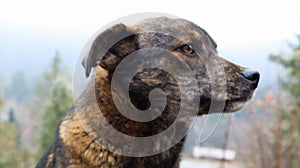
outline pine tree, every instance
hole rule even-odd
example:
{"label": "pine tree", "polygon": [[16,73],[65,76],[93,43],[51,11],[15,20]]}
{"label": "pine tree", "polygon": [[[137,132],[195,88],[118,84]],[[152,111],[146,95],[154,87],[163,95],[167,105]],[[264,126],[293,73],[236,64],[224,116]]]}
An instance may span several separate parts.
{"label": "pine tree", "polygon": [[1,148],[0,153],[0,168],[5,168],[18,167],[24,167],[23,164],[21,153],[19,146],[20,145],[18,139],[18,129],[16,124],[5,121],[0,121],[0,144]]}
{"label": "pine tree", "polygon": [[287,78],[283,79],[282,83],[283,89],[285,89],[297,102],[300,108],[300,70],[299,72],[300,67],[300,35],[297,36],[298,42],[299,44],[297,45],[290,45],[292,49],[292,53],[289,55],[280,55],[282,54],[276,55],[271,55],[270,58],[273,61],[283,66],[287,72]]}
{"label": "pine tree", "polygon": [[48,70],[44,72],[42,77],[38,82],[35,89],[35,94],[41,99],[42,99],[41,101],[49,95],[49,87],[50,89],[53,85],[54,81],[61,77],[66,78],[68,78],[68,75],[66,71],[64,71],[64,67],[62,62],[61,57],[58,51],[56,51],[56,52],[53,59],[49,69]]}
{"label": "pine tree", "polygon": [[[300,70],[299,72],[300,66],[300,35],[297,36],[298,41],[298,45],[291,45],[292,53],[288,55],[271,55],[270,58],[273,61],[283,66],[287,74],[285,78],[281,79],[280,83],[282,87],[287,93],[291,99],[288,106],[281,106],[279,103],[276,113],[278,115],[279,119],[283,124],[279,133],[277,130],[277,134],[281,134],[282,137],[285,137],[282,146],[284,145],[286,149],[277,150],[276,158],[282,157],[285,162],[284,167],[296,168],[300,166],[300,160],[296,158],[300,158],[300,121]],[[282,167],[279,162],[276,167]]]}
{"label": "pine tree", "polygon": [[44,74],[44,78],[40,84],[38,88],[41,96],[45,97],[45,102],[42,108],[43,114],[40,128],[38,138],[38,150],[37,154],[38,160],[42,156],[49,147],[54,140],[56,135],[56,130],[59,122],[71,106],[72,104],[72,97],[70,83],[63,68],[61,59],[57,51],[55,56],[51,65],[51,69]]}
{"label": "pine tree", "polygon": [[16,122],[15,114],[13,109],[12,106],[9,110],[8,115],[8,120],[11,124],[12,123]]}

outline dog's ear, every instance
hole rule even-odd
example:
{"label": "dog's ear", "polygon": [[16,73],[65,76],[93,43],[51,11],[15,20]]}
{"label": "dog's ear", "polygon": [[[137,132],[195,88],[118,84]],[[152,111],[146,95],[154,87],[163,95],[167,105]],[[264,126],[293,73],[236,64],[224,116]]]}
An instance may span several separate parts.
{"label": "dog's ear", "polygon": [[129,54],[136,49],[137,45],[135,41],[135,37],[134,33],[130,31],[128,27],[123,24],[118,24],[108,29],[99,35],[94,41],[92,45],[88,55],[83,58],[82,63],[86,71],[86,76],[88,77],[90,73],[92,68],[99,65],[107,70],[111,70],[115,69],[118,64],[125,56]]}

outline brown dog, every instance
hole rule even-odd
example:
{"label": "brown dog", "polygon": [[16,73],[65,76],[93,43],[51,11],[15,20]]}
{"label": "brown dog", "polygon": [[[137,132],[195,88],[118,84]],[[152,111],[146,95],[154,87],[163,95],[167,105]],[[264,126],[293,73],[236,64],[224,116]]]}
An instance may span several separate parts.
{"label": "brown dog", "polygon": [[[233,112],[241,108],[251,97],[258,84],[259,78],[259,72],[251,71],[222,59],[217,55],[216,44],[207,32],[191,22],[181,19],[173,19],[163,17],[159,18],[148,19],[131,26],[120,24],[113,26],[102,33],[95,39],[88,56],[84,57],[83,64],[86,70],[86,75],[89,76],[92,68],[97,67],[87,88],[76,102],[75,107],[70,110],[63,119],[58,128],[56,140],[36,167],[138,167],[151,167],[155,168],[162,167],[179,167],[179,155],[183,145],[184,138],[166,150],[157,153],[159,148],[169,142],[174,137],[178,136],[181,130],[185,130],[189,127],[190,121],[186,116],[189,111],[195,111],[193,104],[197,104],[196,114],[201,115],[213,112]],[[107,130],[111,126],[116,130],[130,136],[137,137],[145,137],[158,134],[170,127],[183,108],[184,112],[181,119],[173,130],[174,136],[165,136],[161,143],[154,141],[139,147],[143,153],[149,152],[147,146],[151,146],[156,155],[126,156],[122,155],[122,150],[139,153],[135,145],[126,148],[127,143],[126,139],[117,140],[118,146],[111,141],[115,134]],[[118,109],[121,108],[128,112],[128,102],[133,104],[136,109],[146,110],[156,103],[165,102],[162,114],[150,121],[141,122],[130,119],[120,113]],[[121,73],[121,76],[129,76],[125,72],[116,70],[125,58],[130,58],[128,67],[138,64],[137,73],[129,78],[129,88],[121,89],[125,82],[121,79],[116,79],[115,84],[112,88],[112,82],[115,73]],[[194,83],[189,75],[181,72],[183,64],[171,62],[172,58],[180,58],[189,68],[193,75]],[[164,93],[166,99],[151,97],[151,91],[157,88],[161,89]],[[187,103],[185,107],[180,106],[183,101],[182,96],[186,96],[192,104]],[[156,65],[163,65],[165,69],[148,66],[149,61]],[[158,61],[147,59],[147,55],[155,55]],[[165,70],[172,68],[177,77]],[[137,51],[142,51],[134,57],[129,56]],[[139,57],[143,62],[135,62]],[[125,91],[129,91],[129,99],[126,95]],[[120,107],[116,107],[117,103],[121,103]],[[117,100],[112,100],[115,94]],[[191,86],[197,84],[197,88]],[[101,114],[96,111],[101,110]]]}

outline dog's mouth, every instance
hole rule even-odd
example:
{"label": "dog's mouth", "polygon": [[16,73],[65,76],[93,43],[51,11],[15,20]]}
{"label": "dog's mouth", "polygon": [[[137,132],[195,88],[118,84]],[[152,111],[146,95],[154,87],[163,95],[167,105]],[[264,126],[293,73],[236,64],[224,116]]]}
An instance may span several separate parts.
{"label": "dog's mouth", "polygon": [[251,97],[239,98],[227,100],[214,100],[209,97],[203,96],[201,96],[200,100],[199,115],[205,114],[216,113],[223,113],[221,112],[229,113],[237,111],[243,108],[246,103],[251,99]]}

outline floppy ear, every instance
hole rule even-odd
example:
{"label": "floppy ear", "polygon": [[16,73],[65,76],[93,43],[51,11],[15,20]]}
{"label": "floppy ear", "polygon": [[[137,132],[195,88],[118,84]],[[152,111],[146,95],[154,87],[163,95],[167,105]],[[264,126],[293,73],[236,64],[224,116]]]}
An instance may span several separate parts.
{"label": "floppy ear", "polygon": [[99,65],[105,69],[110,70],[115,69],[117,65],[125,56],[129,54],[136,49],[137,43],[136,45],[134,34],[123,24],[118,24],[108,29],[99,35],[94,41],[89,52],[89,54],[84,57],[82,61],[82,64],[86,71],[86,77],[88,77],[90,73],[92,68]]}

